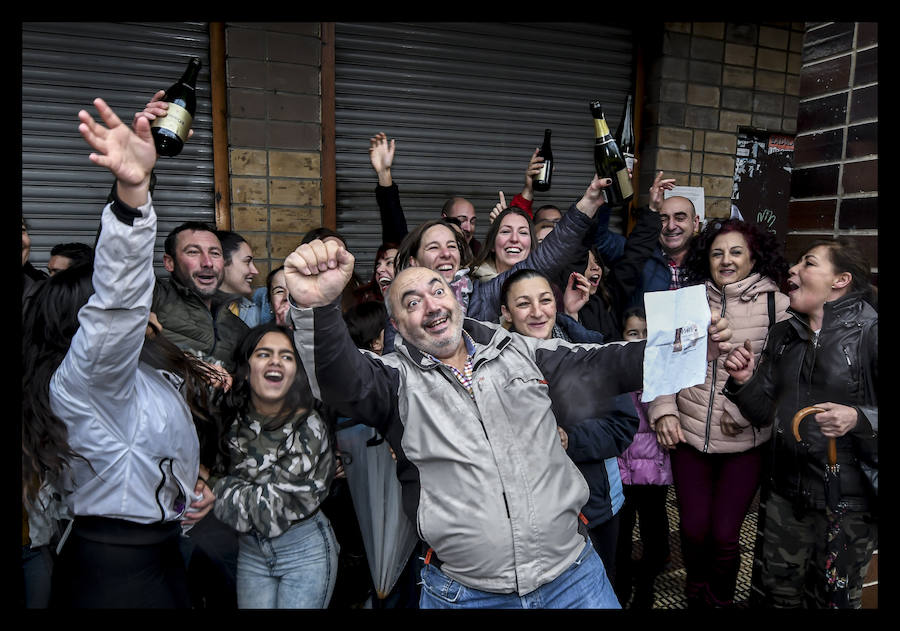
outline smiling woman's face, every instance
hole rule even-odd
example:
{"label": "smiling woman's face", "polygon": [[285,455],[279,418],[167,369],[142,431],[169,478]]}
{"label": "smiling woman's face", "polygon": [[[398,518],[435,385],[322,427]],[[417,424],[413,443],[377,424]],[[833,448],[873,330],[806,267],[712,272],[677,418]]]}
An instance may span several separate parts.
{"label": "smiling woman's face", "polygon": [[501,306],[501,312],[512,324],[514,330],[520,334],[541,339],[550,339],[557,315],[556,301],[549,283],[542,277],[530,277],[516,281],[509,289],[507,295],[507,304]]}
{"label": "smiling woman's face", "polygon": [[296,376],[297,368],[294,352],[289,338],[281,332],[273,331],[264,335],[254,349],[249,361],[249,380],[251,391],[251,399],[256,410],[262,414],[271,416],[279,413]]}
{"label": "smiling woman's face", "polygon": [[518,214],[510,213],[503,218],[494,243],[494,254],[497,272],[502,273],[528,257],[531,247],[531,238],[529,225],[527,219]]}
{"label": "smiling woman's face", "polygon": [[755,263],[746,240],[740,232],[734,231],[718,234],[713,241],[709,251],[709,262],[711,278],[718,287],[741,281],[749,275]]}

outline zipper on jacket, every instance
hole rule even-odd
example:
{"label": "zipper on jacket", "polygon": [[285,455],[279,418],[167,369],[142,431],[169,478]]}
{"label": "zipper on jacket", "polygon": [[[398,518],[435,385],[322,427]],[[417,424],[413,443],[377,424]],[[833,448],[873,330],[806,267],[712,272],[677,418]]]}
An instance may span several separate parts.
{"label": "zipper on jacket", "polygon": [[842,349],[846,360],[848,365],[848,367],[852,367],[852,365],[850,357],[848,350],[846,346],[842,346]]}
{"label": "zipper on jacket", "polygon": [[[712,374],[710,386],[709,402],[708,405],[703,452],[706,453],[708,452],[711,429],[711,418],[712,414],[716,387],[717,370],[718,358],[712,360]],[[722,295],[722,305],[720,314],[720,318],[724,317],[726,309],[726,298],[723,286]],[[707,343],[711,343],[710,339]]]}

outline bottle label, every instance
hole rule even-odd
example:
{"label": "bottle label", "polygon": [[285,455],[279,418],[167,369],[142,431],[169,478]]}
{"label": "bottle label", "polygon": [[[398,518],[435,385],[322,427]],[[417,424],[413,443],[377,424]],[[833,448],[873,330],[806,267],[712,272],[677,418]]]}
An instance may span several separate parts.
{"label": "bottle label", "polygon": [[550,167],[551,163],[549,160],[545,160],[541,167],[540,172],[535,176],[534,181],[539,182],[545,182],[548,178],[548,170]]}
{"label": "bottle label", "polygon": [[627,198],[633,195],[633,190],[627,169],[621,169],[616,173],[617,179],[623,198]]}
{"label": "bottle label", "polygon": [[598,119],[594,119],[596,137],[601,138],[610,134],[608,126],[606,120],[601,118],[596,118]]}
{"label": "bottle label", "polygon": [[186,109],[174,103],[169,102],[167,113],[164,117],[158,117],[151,123],[151,127],[155,127],[167,129],[175,133],[183,141],[187,141],[188,133],[191,127],[192,121],[192,116]]}
{"label": "bottle label", "polygon": [[634,156],[628,153],[623,153],[624,161],[625,159],[627,169],[633,172],[635,162],[636,162]]}

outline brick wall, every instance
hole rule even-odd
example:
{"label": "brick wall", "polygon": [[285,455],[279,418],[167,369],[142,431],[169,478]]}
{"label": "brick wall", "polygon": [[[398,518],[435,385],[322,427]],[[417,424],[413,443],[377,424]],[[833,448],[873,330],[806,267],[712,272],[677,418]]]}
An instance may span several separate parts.
{"label": "brick wall", "polygon": [[647,53],[647,66],[640,171],[641,203],[645,203],[650,182],[659,168],[676,178],[678,184],[704,187],[707,217],[725,217],[729,215],[739,126],[793,134],[796,128],[803,34],[803,23],[768,23],[680,22],[668,23],[642,43]]}
{"label": "brick wall", "polygon": [[264,285],[267,272],[282,263],[286,255],[296,247],[305,232],[322,224],[321,123],[321,51],[320,22],[310,23],[227,23],[225,29],[229,158],[232,229],[242,234],[252,246],[259,273],[253,285]]}
{"label": "brick wall", "polygon": [[877,23],[807,23],[803,44],[794,168],[792,179],[786,250],[789,260],[795,260],[809,242],[823,235],[848,235],[856,241],[877,272],[878,149],[877,144],[878,113],[877,106]]}

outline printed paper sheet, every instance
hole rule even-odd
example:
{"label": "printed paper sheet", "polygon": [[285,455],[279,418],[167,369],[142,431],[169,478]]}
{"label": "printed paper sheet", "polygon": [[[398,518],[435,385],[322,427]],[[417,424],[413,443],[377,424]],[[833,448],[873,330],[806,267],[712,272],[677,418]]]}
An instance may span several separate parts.
{"label": "printed paper sheet", "polygon": [[644,375],[642,401],[647,402],[661,395],[677,393],[681,389],[702,383],[706,376],[707,334],[711,319],[705,286],[701,284],[676,290],[644,293],[648,332],[647,344],[644,356]]}

